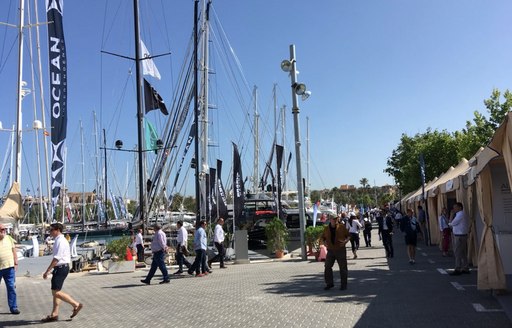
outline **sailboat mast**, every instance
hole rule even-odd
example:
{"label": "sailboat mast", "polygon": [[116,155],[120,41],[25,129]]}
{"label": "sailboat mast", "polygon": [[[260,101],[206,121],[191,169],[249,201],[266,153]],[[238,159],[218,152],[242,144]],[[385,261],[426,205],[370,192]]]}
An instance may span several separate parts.
{"label": "sailboat mast", "polygon": [[[44,96],[43,85],[41,52],[39,26],[38,10],[37,1],[34,1],[34,7],[36,23],[36,46],[38,62],[39,79],[38,80],[39,84],[40,104],[42,127],[46,133],[46,120],[45,109]],[[49,168],[48,145],[47,139],[45,134],[43,134],[43,142],[45,162],[45,170],[46,174],[45,177],[47,189],[48,197],[49,202],[51,198],[51,193],[50,172]],[[42,189],[40,189],[41,205],[41,212],[43,211],[42,207],[43,199],[43,194]],[[49,220],[51,218],[46,218]],[[50,202],[47,204],[50,205]],[[43,219],[43,216],[40,217]]]}
{"label": "sailboat mast", "polygon": [[142,147],[143,147],[143,119],[144,117],[142,99],[143,92],[142,87],[142,74],[141,63],[140,38],[139,5],[139,0],[133,0],[134,10],[135,54],[137,99],[137,132],[138,148],[137,146],[138,162],[139,208],[139,218],[142,223],[145,224],[145,218],[144,175],[144,155]]}
{"label": "sailboat mast", "polygon": [[199,108],[198,69],[198,12],[199,0],[195,0],[194,7],[194,118],[195,150],[194,148],[195,168],[195,187],[196,209],[196,227],[199,227],[199,223],[201,218],[201,207],[200,200],[201,196],[200,191],[199,168]]}
{"label": "sailboat mast", "polygon": [[201,184],[201,217],[205,219],[208,215],[207,210],[207,202],[206,197],[207,193],[206,188],[206,177],[209,172],[208,157],[208,90],[209,58],[209,7],[211,3],[211,0],[209,0],[203,4],[203,22],[202,26],[203,32],[202,46],[203,53],[201,65],[202,71],[202,89],[201,91],[202,95],[200,98],[202,103],[201,106],[201,156],[201,172],[199,176]]}
{"label": "sailboat mast", "polygon": [[259,180],[258,175],[259,177],[259,121],[259,117],[257,101],[257,86],[254,86],[253,90],[254,106],[254,153],[253,184],[253,193],[256,194],[258,190]]}
{"label": "sailboat mast", "polygon": [[20,186],[21,191],[21,176],[22,136],[22,106],[21,104],[23,96],[23,82],[22,78],[23,68],[23,44],[24,40],[23,36],[24,20],[24,7],[25,5],[24,0],[20,0],[20,9],[18,35],[18,75],[17,110],[17,116],[16,131],[17,135],[16,140],[16,150],[15,173],[15,180]]}
{"label": "sailboat mast", "polygon": [[95,166],[96,170],[95,193],[95,206],[98,220],[98,224],[100,220],[99,215],[100,211],[99,206],[100,206],[99,202],[96,202],[100,197],[97,196],[100,195],[99,170],[99,157],[100,159],[99,153],[98,132],[97,120],[96,113],[97,112],[93,111],[94,123],[94,130],[93,132],[94,136],[95,148]]}
{"label": "sailboat mast", "polygon": [[85,163],[84,152],[83,127],[81,119],[80,122],[80,126],[81,148],[81,160],[82,182],[82,231],[85,231],[86,208],[85,201]]}

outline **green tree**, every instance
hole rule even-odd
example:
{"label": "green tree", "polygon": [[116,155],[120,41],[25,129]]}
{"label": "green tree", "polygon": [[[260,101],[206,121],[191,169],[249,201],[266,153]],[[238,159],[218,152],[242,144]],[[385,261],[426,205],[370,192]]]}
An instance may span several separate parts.
{"label": "green tree", "polygon": [[401,141],[397,148],[393,150],[390,158],[388,158],[387,167],[384,171],[394,178],[395,181],[400,184],[404,194],[417,189],[421,184],[419,157],[422,153],[425,160],[425,180],[429,181],[445,172],[449,167],[458,163],[457,144],[455,137],[446,131],[439,131],[428,128],[426,132],[421,134],[419,133],[412,137],[402,134]]}
{"label": "green tree", "polygon": [[359,182],[364,190],[365,189],[366,189],[370,187],[369,182],[367,178],[362,178]]}
{"label": "green tree", "polygon": [[481,113],[475,110],[473,121],[467,121],[465,128],[460,131],[455,132],[454,135],[458,145],[458,157],[469,159],[477,152],[480,147],[484,147],[489,141],[512,107],[512,93],[507,89],[503,94],[504,102],[500,102],[501,92],[494,88],[489,99],[484,100],[484,104],[486,108],[489,118],[487,118]]}

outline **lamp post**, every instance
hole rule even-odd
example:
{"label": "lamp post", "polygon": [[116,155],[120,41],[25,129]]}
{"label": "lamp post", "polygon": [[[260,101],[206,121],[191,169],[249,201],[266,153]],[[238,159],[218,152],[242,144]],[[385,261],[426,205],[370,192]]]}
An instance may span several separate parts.
{"label": "lamp post", "polygon": [[291,44],[290,47],[290,59],[281,61],[281,67],[283,71],[290,73],[292,94],[292,112],[294,119],[295,150],[296,154],[296,168],[297,180],[298,198],[301,246],[301,254],[302,260],[307,260],[304,236],[305,230],[305,219],[304,196],[304,187],[301,166],[301,152],[300,148],[301,144],[300,137],[299,116],[298,95],[302,96],[302,100],[306,100],[311,94],[303,83],[297,83],[297,75],[295,53],[295,45]]}

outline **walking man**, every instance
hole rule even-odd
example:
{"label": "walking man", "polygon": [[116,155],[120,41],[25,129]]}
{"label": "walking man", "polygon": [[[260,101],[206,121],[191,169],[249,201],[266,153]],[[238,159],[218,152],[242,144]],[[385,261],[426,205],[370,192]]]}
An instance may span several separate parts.
{"label": "walking man", "polygon": [[390,214],[388,212],[385,217],[379,222],[379,228],[381,231],[382,237],[382,241],[385,248],[387,258],[393,258],[394,254],[393,241],[392,242],[393,230],[393,220]]}
{"label": "walking man", "polygon": [[469,274],[470,273],[467,256],[467,236],[469,229],[469,223],[467,218],[464,212],[462,203],[458,202],[453,205],[453,213],[454,217],[449,224],[452,227],[454,239],[454,245],[455,267],[454,271],[449,274],[451,275],[459,275],[463,273]]}
{"label": "walking man", "polygon": [[151,245],[151,249],[153,254],[153,258],[149,272],[145,279],[141,280],[142,283],[149,285],[151,280],[155,273],[157,268],[159,268],[163,275],[163,279],[159,284],[165,284],[170,282],[169,275],[165,263],[165,255],[168,249],[167,243],[167,239],[165,233],[161,230],[161,226],[159,224],[155,224],[154,226],[155,233],[152,239]]}
{"label": "walking man", "polygon": [[187,230],[183,227],[183,223],[181,220],[177,222],[177,242],[176,259],[178,266],[178,270],[174,273],[175,275],[183,273],[183,264],[189,269],[191,265],[186,258],[188,254],[187,246],[188,242],[188,234]]}
{"label": "walking man", "polygon": [[[199,226],[196,231],[194,235],[194,248],[196,255],[195,259],[192,265],[188,270],[188,274],[192,275],[195,270],[196,273],[196,277],[202,277],[206,275],[208,270],[206,267],[206,261],[207,239],[205,229],[206,225],[206,221],[201,219]],[[202,272],[201,270],[202,265]]]}
{"label": "walking man", "polygon": [[215,226],[214,233],[214,244],[218,251],[218,254],[213,258],[208,261],[208,267],[212,268],[211,267],[212,262],[216,262],[218,260],[220,263],[220,268],[225,270],[226,266],[224,264],[224,259],[225,253],[224,242],[225,234],[223,229],[224,219],[220,217],[217,221],[217,225]]}
{"label": "walking man", "polygon": [[324,244],[327,248],[327,254],[325,262],[324,277],[326,285],[324,290],[328,290],[334,287],[333,274],[332,268],[335,261],[337,262],[340,270],[341,285],[340,289],[343,290],[347,289],[348,271],[345,245],[350,240],[350,235],[344,224],[338,224],[336,216],[329,214],[330,220],[329,224],[325,227],[321,238],[324,242]]}
{"label": "walking man", "polygon": [[41,320],[43,322],[50,322],[57,321],[58,319],[60,303],[63,301],[69,304],[73,307],[73,311],[70,317],[71,318],[75,317],[83,307],[83,304],[76,301],[69,295],[63,292],[62,289],[64,282],[69,272],[69,265],[71,261],[70,247],[69,243],[63,234],[63,225],[60,223],[54,223],[50,225],[50,234],[53,238],[55,240],[53,248],[53,256],[52,261],[43,275],[43,279],[47,279],[49,274],[52,273],[51,283],[51,287],[53,298],[53,308],[51,314]]}
{"label": "walking man", "polygon": [[144,262],[144,242],[143,238],[142,233],[143,232],[141,228],[139,228],[137,233],[135,237],[135,244],[137,252],[137,261],[140,262]]}
{"label": "walking man", "polygon": [[15,286],[15,275],[18,265],[17,253],[16,253],[14,241],[11,236],[7,234],[7,231],[4,225],[0,224],[0,283],[3,277],[6,286],[8,303],[11,314],[21,314],[17,306],[17,298]]}

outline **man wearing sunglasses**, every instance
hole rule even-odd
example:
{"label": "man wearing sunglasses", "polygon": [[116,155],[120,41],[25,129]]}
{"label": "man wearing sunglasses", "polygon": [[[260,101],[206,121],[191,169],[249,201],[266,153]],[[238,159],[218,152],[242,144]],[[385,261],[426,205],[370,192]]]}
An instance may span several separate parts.
{"label": "man wearing sunglasses", "polygon": [[0,224],[0,283],[2,278],[6,284],[9,309],[12,314],[21,314],[17,306],[17,297],[15,287],[15,273],[18,266],[18,261],[14,241],[11,236],[8,235],[4,225]]}

